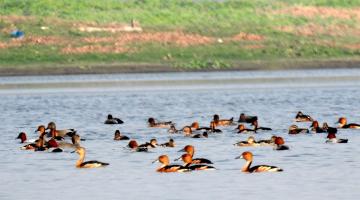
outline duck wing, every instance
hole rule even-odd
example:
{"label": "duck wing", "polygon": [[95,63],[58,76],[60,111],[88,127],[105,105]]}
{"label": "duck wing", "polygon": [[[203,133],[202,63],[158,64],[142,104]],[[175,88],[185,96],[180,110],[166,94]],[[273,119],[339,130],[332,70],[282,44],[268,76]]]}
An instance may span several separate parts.
{"label": "duck wing", "polygon": [[210,160],[203,158],[195,158],[192,160],[192,164],[213,164]]}
{"label": "duck wing", "polygon": [[280,168],[275,166],[263,165],[256,165],[258,166],[254,166],[249,169],[249,172],[273,172],[284,171]]}

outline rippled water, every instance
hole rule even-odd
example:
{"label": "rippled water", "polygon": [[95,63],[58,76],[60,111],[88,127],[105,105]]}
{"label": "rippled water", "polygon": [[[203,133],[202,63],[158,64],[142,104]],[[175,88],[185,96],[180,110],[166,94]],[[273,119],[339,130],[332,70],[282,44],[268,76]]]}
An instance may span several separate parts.
{"label": "rippled water", "polygon": [[[322,122],[327,121],[332,127],[339,116],[346,116],[350,122],[360,122],[359,104],[360,100],[360,70],[351,69],[347,70],[316,70],[298,71],[183,73],[116,75],[98,75],[43,77],[0,77],[0,104],[2,111],[0,115],[2,140],[0,140],[0,175],[2,182],[0,186],[0,199],[174,199],[266,199],[358,199],[360,194],[360,162],[359,158],[360,130],[339,130],[338,138],[349,138],[349,144],[324,144],[326,134],[316,134],[289,136],[287,130],[297,111],[301,110]],[[266,139],[274,134],[283,136],[292,150],[280,152],[275,151],[270,147],[235,147],[231,144],[245,139],[250,135],[240,135],[233,132],[234,127],[222,128],[223,134],[211,135],[206,139],[185,138],[181,135],[169,135],[165,129],[149,129],[146,123],[148,117],[175,121],[178,128],[197,120],[201,125],[208,126],[213,114],[218,113],[222,118],[238,117],[242,111],[250,115],[258,115],[260,125],[274,128],[269,132],[261,132],[255,135],[256,139]],[[87,139],[81,143],[87,150],[87,160],[95,159],[111,163],[107,168],[78,170],[74,166],[78,156],[67,151],[59,154],[18,150],[22,145],[14,139],[20,131],[26,131],[30,138],[34,138],[36,126],[55,120],[59,129],[66,128],[75,128],[82,137]],[[195,157],[204,157],[213,161],[217,171],[163,174],[155,172],[158,165],[150,163],[161,154],[168,154],[172,160],[182,155],[177,151],[187,144],[193,144],[196,148]],[[134,153],[125,149],[126,141],[112,141],[115,129],[119,129],[124,133],[142,143],[156,137],[160,144],[171,137],[175,139],[177,148],[157,148],[148,153]],[[283,173],[246,174],[239,172],[245,161],[233,159],[245,150],[254,152],[254,164],[269,164],[278,166],[284,169]],[[103,122],[109,112],[126,122],[122,125],[104,125]],[[309,123],[299,123],[298,126],[309,127]]]}

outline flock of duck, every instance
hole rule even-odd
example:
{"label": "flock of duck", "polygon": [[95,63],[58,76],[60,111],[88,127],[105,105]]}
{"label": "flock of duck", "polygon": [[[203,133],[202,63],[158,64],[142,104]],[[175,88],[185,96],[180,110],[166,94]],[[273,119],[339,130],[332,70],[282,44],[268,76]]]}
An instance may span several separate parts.
{"label": "flock of duck", "polygon": [[[86,149],[80,145],[80,141],[84,141],[76,131],[75,129],[71,129],[57,130],[55,122],[49,122],[46,128],[44,125],[39,125],[36,131],[39,137],[29,141],[25,132],[19,133],[18,137],[25,145],[20,148],[26,150],[56,152],[63,152],[63,149],[72,149],[79,154],[79,158],[76,163],[76,168],[96,168],[106,166],[110,164],[94,160],[90,161],[85,161]],[[161,122],[151,118],[147,119],[149,128],[167,128],[169,134],[182,134],[186,137],[197,138],[206,138],[211,134],[221,133],[223,131],[218,127],[229,126],[237,126],[234,130],[237,134],[256,133],[259,131],[267,131],[273,129],[259,126],[257,116],[249,116],[242,113],[236,123],[233,118],[229,119],[220,119],[219,115],[214,115],[209,127],[200,127],[198,122],[195,122],[178,130],[172,121]],[[183,160],[184,165],[174,164],[170,164],[170,158],[166,155],[161,155],[152,163],[160,162],[161,166],[157,168],[157,172],[181,172],[197,170],[215,170],[210,160],[203,158],[194,158],[195,151],[195,147],[191,145],[187,145],[178,152],[185,152],[181,156],[173,161]],[[338,128],[343,129],[360,129],[360,125],[353,123],[348,124],[346,118],[342,117],[338,120],[339,127],[329,127],[327,123],[323,123],[321,128],[319,122],[299,111],[295,117],[295,122],[312,122],[310,129],[306,128],[300,128],[296,125],[290,125],[288,134],[321,133],[327,133],[327,138],[326,143],[347,143],[348,139],[338,139],[336,136]],[[152,148],[160,147],[175,147],[175,142],[172,138],[167,142],[162,144],[158,144],[155,138],[143,144],[138,144],[137,140],[132,140],[128,137],[124,135],[117,129],[114,134],[114,140],[129,140],[127,147],[131,150],[137,152],[145,152]],[[234,144],[236,146],[273,146],[275,150],[289,150],[289,147],[285,145],[285,141],[282,137],[273,135],[270,139],[257,141],[252,134],[246,141],[241,141]],[[253,159],[253,153],[246,151],[235,159],[244,159],[246,162],[241,170],[248,173],[257,172],[279,172],[284,170],[276,166],[264,165],[251,166]],[[121,119],[116,118],[109,114],[104,124],[120,124],[124,123]],[[253,128],[247,128],[245,124],[250,124]]]}

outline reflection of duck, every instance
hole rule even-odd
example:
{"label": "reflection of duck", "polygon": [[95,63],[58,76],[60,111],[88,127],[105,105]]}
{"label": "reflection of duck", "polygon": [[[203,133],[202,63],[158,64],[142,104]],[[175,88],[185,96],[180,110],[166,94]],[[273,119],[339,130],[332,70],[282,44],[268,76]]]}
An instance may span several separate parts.
{"label": "reflection of duck", "polygon": [[104,123],[105,124],[122,124],[124,123],[121,119],[113,117],[111,114],[108,114],[107,118]]}
{"label": "reflection of duck", "polygon": [[360,125],[355,123],[353,123],[347,124],[347,119],[345,117],[341,117],[341,119],[340,117],[338,121],[339,125],[339,128],[349,129],[347,128],[354,129],[359,129],[360,127]]}
{"label": "reflection of duck", "polygon": [[[213,164],[210,160],[203,158],[193,158],[192,161],[193,164]],[[185,152],[189,154],[193,157],[195,152],[195,148],[191,145],[186,145],[183,149],[178,152]]]}
{"label": "reflection of duck", "polygon": [[246,123],[250,123],[254,121],[255,120],[257,120],[257,116],[247,116],[243,113],[241,113],[239,117],[238,123],[239,121],[239,123],[243,122]]}
{"label": "reflection of duck", "polygon": [[233,145],[242,146],[260,146],[260,144],[256,142],[254,137],[253,136],[249,136],[251,137],[248,137],[247,141],[242,141],[238,142],[235,144]]}
{"label": "reflection of duck", "polygon": [[327,135],[328,140],[326,140],[326,143],[347,143],[348,141],[348,139],[340,139],[336,138],[337,129],[335,128],[329,128],[328,131],[328,137]]}
{"label": "reflection of duck", "polygon": [[184,165],[185,167],[191,170],[214,170],[216,169],[212,166],[200,164],[197,164],[193,165],[193,163],[192,156],[189,154],[183,154],[181,157],[182,161],[183,159]]}
{"label": "reflection of duck", "polygon": [[85,148],[81,147],[79,147],[74,151],[79,154],[79,158],[76,163],[76,167],[79,168],[94,168],[103,167],[109,165],[109,163],[105,163],[101,162],[95,160],[89,161],[84,162],[86,152]]}
{"label": "reflection of duck", "polygon": [[306,122],[313,121],[313,119],[308,115],[303,114],[300,110],[295,117],[296,122]]}
{"label": "reflection of duck", "polygon": [[130,138],[124,135],[121,135],[121,134],[120,130],[116,130],[114,134],[114,140],[129,140]]}
{"label": "reflection of duck", "polygon": [[183,166],[179,165],[170,165],[169,158],[167,155],[161,155],[152,163],[157,162],[163,163],[162,164],[157,170],[157,172],[182,172],[189,171],[189,169]]}
{"label": "reflection of duck", "polygon": [[250,173],[257,172],[275,172],[284,171],[280,168],[275,166],[263,165],[259,165],[251,167],[250,167],[252,163],[253,159],[253,155],[252,153],[247,151],[248,152],[243,152],[241,156],[236,157],[235,159],[239,159],[241,158],[246,160],[246,162],[242,169],[242,172],[246,172]]}
{"label": "reflection of duck", "polygon": [[309,133],[309,130],[305,128],[300,128],[296,125],[292,125],[289,127],[289,131],[288,134],[296,134],[305,133]]}
{"label": "reflection of duck", "polygon": [[171,121],[163,122],[156,122],[154,118],[149,118],[148,121],[149,127],[162,128],[170,128],[172,124],[173,125],[174,125]]}

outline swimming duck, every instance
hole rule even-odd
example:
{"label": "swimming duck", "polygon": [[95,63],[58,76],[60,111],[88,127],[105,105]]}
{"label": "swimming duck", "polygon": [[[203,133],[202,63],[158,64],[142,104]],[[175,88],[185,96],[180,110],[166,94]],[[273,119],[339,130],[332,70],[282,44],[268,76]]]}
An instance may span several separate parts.
{"label": "swimming duck", "polygon": [[339,125],[339,128],[349,129],[347,128],[354,129],[360,129],[360,125],[355,123],[353,123],[347,124],[347,119],[344,117],[340,117],[338,121]]}
{"label": "swimming duck", "polygon": [[138,152],[147,152],[148,150],[148,148],[144,147],[139,147],[138,143],[134,140],[131,140],[128,144],[127,146],[132,150]]}
{"label": "swimming duck", "polygon": [[254,126],[254,131],[256,132],[258,130],[263,130],[268,131],[273,129],[266,127],[259,127],[258,122],[258,120],[255,120],[251,122],[251,125]]}
{"label": "swimming duck", "polygon": [[235,144],[233,145],[240,146],[260,146],[260,144],[256,142],[254,137],[253,136],[249,136],[251,137],[248,137],[247,141],[242,141],[238,142]]}
{"label": "swimming duck", "polygon": [[120,131],[118,130],[116,130],[114,134],[114,140],[129,140],[130,138],[124,135],[121,135]]}
{"label": "swimming duck", "polygon": [[185,126],[184,128],[183,126],[182,132],[183,132],[185,136],[191,136],[192,132],[192,128],[189,126]]}
{"label": "swimming duck", "polygon": [[20,143],[25,143],[27,139],[26,133],[25,132],[21,132],[21,134],[20,132],[16,139],[20,139],[21,140]]}
{"label": "swimming duck", "polygon": [[200,134],[196,134],[191,137],[193,138],[208,138],[208,133],[206,132],[201,133],[203,134],[198,133]]}
{"label": "swimming duck", "polygon": [[208,132],[215,133],[222,133],[222,131],[221,130],[216,128],[216,124],[213,120],[210,124],[210,129],[212,129]]}
{"label": "swimming duck", "polygon": [[274,145],[275,143],[275,139],[278,137],[273,135],[270,139],[262,140],[257,141],[257,143],[259,143],[261,145]]}
{"label": "swimming duck", "polygon": [[192,131],[210,131],[211,129],[211,127],[200,127],[198,122],[193,122],[191,125]]}
{"label": "swimming duck", "polygon": [[175,125],[171,122],[173,121],[161,122],[156,122],[154,118],[149,118],[148,121],[149,127],[162,128],[170,128],[172,124],[173,125]]}
{"label": "swimming duck", "polygon": [[66,137],[64,136],[72,137],[75,133],[76,135],[76,130],[74,129],[69,129],[57,130],[55,122],[49,122],[47,127],[46,130],[50,130],[50,135],[51,134],[53,135],[49,137],[52,137],[54,134],[54,133],[51,133],[51,131],[55,130],[56,133],[55,134],[55,135],[61,137]]}
{"label": "swimming duck", "polygon": [[76,167],[79,168],[96,168],[103,167],[109,165],[109,163],[105,163],[101,162],[95,160],[89,161],[84,162],[86,152],[85,148],[81,147],[77,147],[79,148],[76,148],[75,152],[79,154],[79,158],[76,163]]}
{"label": "swimming duck", "polygon": [[319,126],[319,125],[318,121],[313,121],[310,127],[312,132],[313,131],[316,133],[324,133],[327,131],[325,130]]}
{"label": "swimming duck", "polygon": [[274,144],[275,142],[274,150],[289,150],[289,147],[288,146],[284,145],[285,143],[284,139],[281,137],[276,137],[275,141]]}
{"label": "swimming duck", "polygon": [[158,146],[165,147],[175,147],[175,143],[173,139],[171,137],[168,142],[161,144]]}
{"label": "swimming duck", "polygon": [[215,123],[215,126],[225,126],[232,125],[233,123],[233,118],[227,119],[220,119],[219,115],[217,114],[216,113],[213,117],[213,121],[211,121]]}
{"label": "swimming duck", "polygon": [[155,139],[151,139],[150,142],[147,142],[144,144],[139,145],[139,148],[156,148],[156,146],[158,146],[157,140]]}
{"label": "swimming duck", "polygon": [[111,114],[108,114],[107,118],[104,123],[105,124],[121,124],[125,123],[120,119],[118,118],[114,118]]}
{"label": "swimming duck", "polygon": [[[192,161],[193,164],[213,164],[210,160],[202,158],[193,158]],[[195,150],[193,146],[191,145],[186,145],[184,148],[179,151],[180,152],[185,152],[189,154],[193,157],[194,155]]]}
{"label": "swimming duck", "polygon": [[308,115],[303,114],[300,110],[295,117],[295,121],[298,122],[306,122],[313,121],[313,119]]}
{"label": "swimming duck", "polygon": [[246,172],[250,173],[257,172],[277,172],[284,171],[280,168],[275,166],[263,165],[259,165],[251,167],[250,167],[252,163],[253,159],[253,155],[251,152],[245,151],[247,152],[243,152],[241,156],[236,157],[235,159],[239,159],[241,158],[245,160],[246,160],[246,162],[242,169],[242,172]]}
{"label": "swimming duck", "polygon": [[167,132],[171,134],[174,134],[179,132],[180,131],[176,129],[175,125],[171,125]]}
{"label": "swimming duck", "polygon": [[257,119],[257,116],[247,116],[243,113],[241,113],[239,117],[239,118],[238,122],[241,123],[250,123]]}
{"label": "swimming duck", "polygon": [[191,170],[214,170],[216,169],[212,166],[200,164],[197,164],[193,165],[192,155],[191,157],[191,155],[186,153],[181,156],[181,158],[184,163],[184,167],[185,167]]}
{"label": "swimming duck", "polygon": [[305,133],[309,133],[309,130],[305,128],[300,128],[296,125],[292,125],[289,127],[289,131],[288,134],[296,134]]}
{"label": "swimming duck", "polygon": [[81,137],[79,135],[75,134],[74,136],[73,134],[71,141],[72,139],[72,143],[70,143],[62,141],[58,142],[58,146],[61,148],[68,148],[75,149],[80,146]]}
{"label": "swimming duck", "polygon": [[234,130],[238,130],[237,133],[245,133],[254,132],[256,131],[252,129],[248,129],[244,126],[246,125],[240,124],[239,124],[237,128]]}
{"label": "swimming duck", "polygon": [[183,166],[179,165],[169,165],[169,157],[166,155],[162,155],[158,157],[159,158],[152,162],[154,163],[157,162],[163,163],[162,164],[157,170],[157,172],[184,172],[189,171],[189,169]]}
{"label": "swimming duck", "polygon": [[327,135],[328,140],[326,140],[326,143],[348,143],[348,139],[340,139],[336,138],[337,129],[335,128],[329,128],[328,131],[328,137]]}

